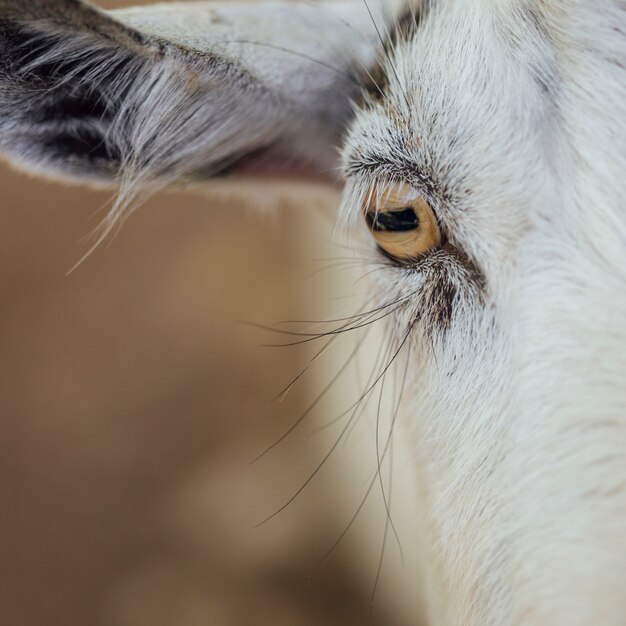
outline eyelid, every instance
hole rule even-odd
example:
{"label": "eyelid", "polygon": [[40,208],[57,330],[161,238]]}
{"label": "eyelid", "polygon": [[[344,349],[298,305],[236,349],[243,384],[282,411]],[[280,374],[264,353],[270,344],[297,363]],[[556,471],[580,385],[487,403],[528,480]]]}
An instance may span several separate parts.
{"label": "eyelid", "polygon": [[368,205],[365,209],[365,213],[374,210],[378,212],[383,208],[387,209],[402,208],[411,203],[423,197],[416,189],[404,183],[398,183],[391,185],[385,185],[379,193],[375,193],[376,187],[373,188],[368,200]]}

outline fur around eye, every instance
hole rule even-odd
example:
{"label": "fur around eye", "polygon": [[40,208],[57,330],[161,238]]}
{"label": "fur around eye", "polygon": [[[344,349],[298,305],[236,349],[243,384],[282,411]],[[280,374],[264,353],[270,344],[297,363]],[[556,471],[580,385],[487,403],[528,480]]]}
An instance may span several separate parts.
{"label": "fur around eye", "polygon": [[434,212],[426,200],[406,185],[394,185],[379,195],[375,193],[371,194],[370,201],[363,209],[366,222],[372,235],[381,249],[389,256],[400,261],[412,261],[440,245],[442,240],[441,233]]}

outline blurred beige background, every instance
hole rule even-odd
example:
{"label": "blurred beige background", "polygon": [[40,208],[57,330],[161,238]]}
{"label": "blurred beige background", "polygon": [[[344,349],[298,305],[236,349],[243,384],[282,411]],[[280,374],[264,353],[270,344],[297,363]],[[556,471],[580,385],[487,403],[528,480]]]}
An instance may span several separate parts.
{"label": "blurred beige background", "polygon": [[[321,387],[318,373],[306,377],[281,405],[270,400],[304,365],[311,349],[261,349],[268,336],[234,322],[244,320],[266,323],[310,315],[310,305],[322,297],[327,274],[312,282],[302,282],[313,257],[325,254],[321,241],[331,238],[330,212],[282,208],[276,215],[259,215],[235,203],[186,194],[160,194],[130,218],[122,230],[68,276],[67,272],[89,247],[85,239],[97,224],[109,195],[35,180],[1,167],[0,172],[0,476],[0,624],[4,626],[343,626],[373,624],[393,626],[407,623],[392,608],[398,574],[384,571],[372,610],[370,602],[380,546],[364,551],[371,530],[356,527],[320,567],[319,561],[341,533],[358,503],[371,468],[354,483],[346,465],[315,480],[289,508],[260,529],[255,526],[288,499],[306,478],[326,450],[324,437],[294,436],[255,466],[249,461],[284,432]],[[377,543],[383,534],[380,524],[374,531]],[[339,471],[345,484],[337,488]]]}
{"label": "blurred beige background", "polygon": [[[190,195],[163,195],[152,200],[130,219],[119,234],[70,275],[65,274],[87,248],[81,242],[94,224],[93,214],[108,196],[37,181],[4,169],[0,173],[2,200],[0,215],[0,399],[0,496],[4,505],[0,521],[0,623],[9,626],[141,626],[363,624],[369,620],[369,597],[376,565],[371,562],[364,577],[350,535],[324,567],[315,567],[349,518],[339,512],[327,478],[320,477],[285,512],[260,528],[254,527],[297,489],[321,457],[322,445],[299,434],[254,466],[249,462],[284,431],[316,392],[316,378],[306,378],[281,405],[270,399],[304,366],[304,350],[263,349],[258,346],[269,337],[235,323],[238,318],[270,323],[295,316],[312,294],[297,295],[298,252],[306,251],[311,225],[288,209],[276,217],[261,217],[231,203],[220,206]],[[380,624],[398,623],[384,616]]]}

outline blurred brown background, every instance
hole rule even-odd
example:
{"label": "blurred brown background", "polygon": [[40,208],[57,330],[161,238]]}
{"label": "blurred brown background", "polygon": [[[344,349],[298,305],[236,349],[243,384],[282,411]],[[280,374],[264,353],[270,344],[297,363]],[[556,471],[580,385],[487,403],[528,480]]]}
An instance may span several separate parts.
{"label": "blurred brown background", "polygon": [[[230,203],[220,206],[190,195],[164,195],[154,199],[133,216],[108,247],[101,247],[73,273],[65,275],[87,247],[79,243],[93,226],[92,214],[108,196],[35,181],[3,169],[0,175],[2,202],[0,213],[0,399],[0,491],[4,508],[0,517],[0,623],[9,626],[140,626],[364,624],[369,621],[369,597],[376,564],[370,562],[363,577],[350,535],[323,567],[316,565],[347,522],[324,476],[310,485],[295,503],[265,526],[254,528],[300,486],[322,455],[320,444],[299,434],[252,467],[249,462],[284,431],[315,393],[315,379],[306,378],[281,405],[270,400],[303,366],[304,350],[260,349],[259,344],[269,338],[235,323],[239,318],[271,323],[294,316],[312,294],[298,296],[295,275],[311,230],[291,210],[266,219]],[[397,623],[386,617],[377,623]]]}
{"label": "blurred brown background", "polygon": [[[369,530],[356,527],[321,566],[317,564],[344,529],[363,492],[364,478],[350,483],[350,469],[339,466],[345,490],[332,475],[316,479],[292,505],[266,525],[255,527],[293,494],[324,454],[324,439],[295,436],[254,466],[249,462],[288,427],[321,387],[315,375],[306,377],[281,405],[270,400],[305,364],[310,349],[261,349],[268,336],[234,322],[243,319],[267,324],[307,314],[324,289],[301,280],[331,229],[323,210],[308,212],[286,208],[271,216],[258,215],[235,203],[185,194],[163,194],[149,201],[116,236],[67,276],[67,272],[89,247],[85,239],[97,224],[109,195],[34,180],[3,167],[0,171],[0,618],[1,626],[322,626],[362,624],[405,625],[393,605],[394,574],[384,571],[372,610],[370,602],[380,545],[365,551]],[[382,526],[372,534],[379,542]]]}

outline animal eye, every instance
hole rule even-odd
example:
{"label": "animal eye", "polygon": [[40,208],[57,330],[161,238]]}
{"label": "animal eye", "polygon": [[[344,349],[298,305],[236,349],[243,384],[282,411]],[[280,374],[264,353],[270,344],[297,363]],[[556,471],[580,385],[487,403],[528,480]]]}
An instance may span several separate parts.
{"label": "animal eye", "polygon": [[372,194],[370,205],[364,208],[365,219],[373,236],[381,249],[390,256],[401,261],[409,261],[415,259],[441,244],[441,233],[433,211],[427,201],[413,190],[405,185],[396,185],[385,190],[381,195]]}

